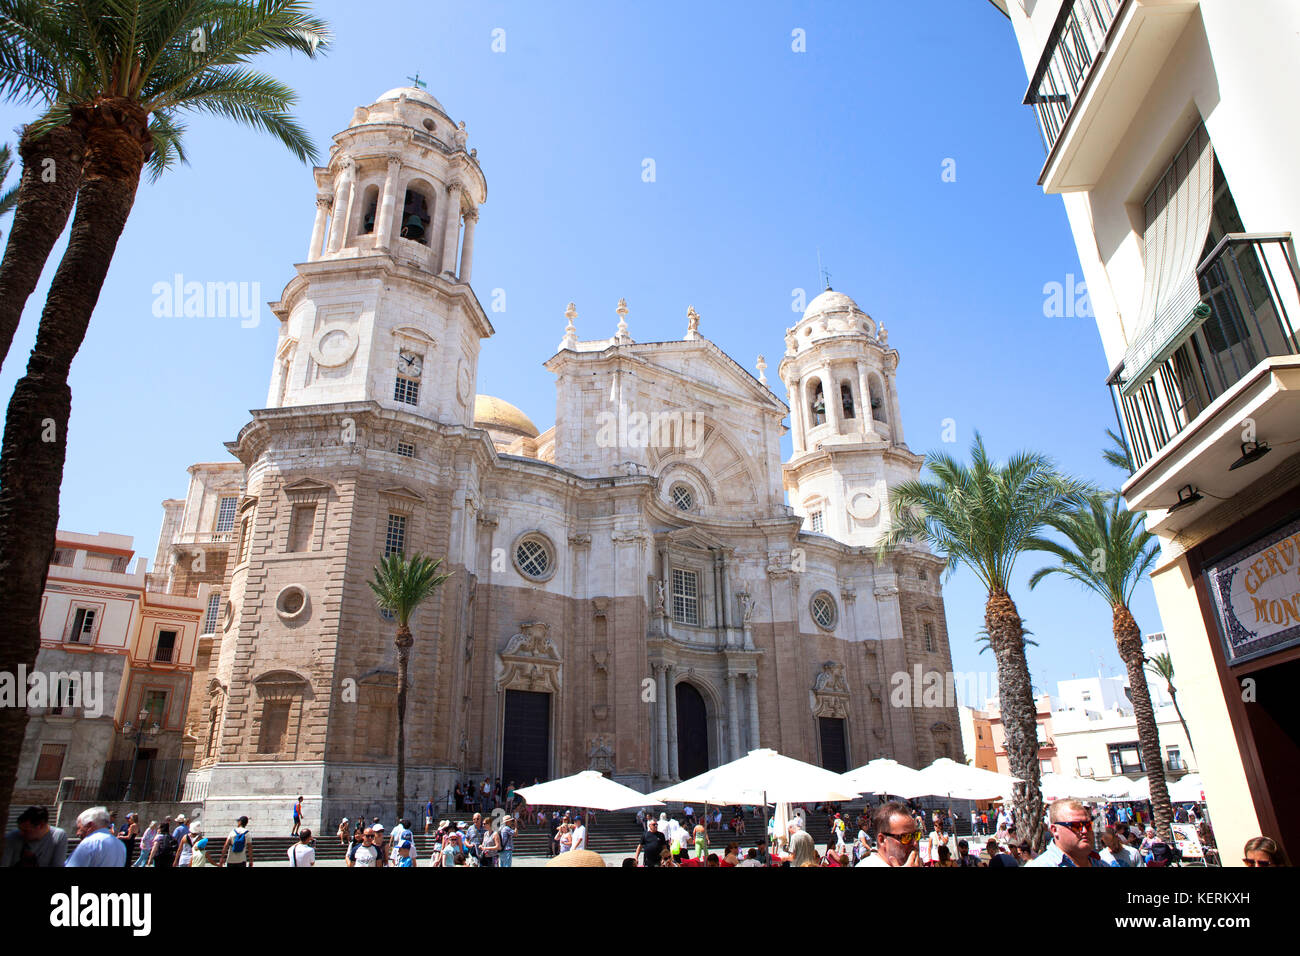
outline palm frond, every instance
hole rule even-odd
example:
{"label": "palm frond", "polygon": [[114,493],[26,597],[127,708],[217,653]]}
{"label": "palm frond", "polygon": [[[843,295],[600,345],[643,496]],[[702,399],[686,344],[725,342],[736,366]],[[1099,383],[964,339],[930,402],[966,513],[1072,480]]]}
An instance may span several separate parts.
{"label": "palm frond", "polygon": [[408,626],[410,617],[419,605],[451,576],[437,572],[443,559],[434,560],[417,553],[408,559],[400,554],[392,554],[382,560],[374,569],[374,578],[366,582],[375,595],[377,606],[393,613],[400,627]]}

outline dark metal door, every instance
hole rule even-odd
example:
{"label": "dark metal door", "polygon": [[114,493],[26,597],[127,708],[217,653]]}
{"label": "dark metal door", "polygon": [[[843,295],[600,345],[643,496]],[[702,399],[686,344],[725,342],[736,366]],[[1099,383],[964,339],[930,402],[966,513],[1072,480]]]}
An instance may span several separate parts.
{"label": "dark metal door", "polygon": [[683,779],[688,779],[709,770],[708,723],[704,699],[698,690],[690,684],[683,682],[676,686],[676,710],[678,737],[678,774]]}
{"label": "dark metal door", "polygon": [[822,761],[822,767],[836,773],[845,773],[848,769],[845,736],[845,720],[838,718],[824,718],[819,718]]}
{"label": "dark metal door", "polygon": [[549,724],[551,695],[546,693],[506,690],[501,778],[503,782],[513,781],[520,786],[531,785],[535,779],[545,782],[550,779],[549,760]]}

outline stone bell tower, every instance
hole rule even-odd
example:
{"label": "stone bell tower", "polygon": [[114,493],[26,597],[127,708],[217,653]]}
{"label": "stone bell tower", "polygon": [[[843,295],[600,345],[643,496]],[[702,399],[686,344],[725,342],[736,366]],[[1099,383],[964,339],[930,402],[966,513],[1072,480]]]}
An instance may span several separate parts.
{"label": "stone bell tower", "polygon": [[422,88],[397,88],[355,111],[350,126],[335,136],[328,165],[315,170],[316,214],[306,259],[272,308],[281,323],[267,403],[270,408],[370,400],[448,424],[472,425],[479,345],[494,330],[470,287],[478,207],[486,200],[486,183],[474,150],[467,150],[465,123],[454,123],[437,100]]}
{"label": "stone bell tower", "polygon": [[787,390],[790,409],[793,455],[784,468],[784,483],[794,510],[805,519],[804,531],[824,534],[854,546],[874,545],[888,529],[888,486],[917,477],[923,459],[911,453],[903,443],[895,378],[899,354],[888,346],[888,331],[859,308],[852,298],[829,288],[812,300],[799,322],[786,333],[786,351],[778,372]]}

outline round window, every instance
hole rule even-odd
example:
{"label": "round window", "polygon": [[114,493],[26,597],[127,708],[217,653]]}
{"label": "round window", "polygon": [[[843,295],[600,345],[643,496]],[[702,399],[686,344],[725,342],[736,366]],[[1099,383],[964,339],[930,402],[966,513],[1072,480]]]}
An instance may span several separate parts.
{"label": "round window", "polygon": [[837,608],[834,600],[828,592],[822,591],[813,596],[810,607],[812,616],[816,624],[824,630],[831,630],[835,627],[837,620]]}
{"label": "round window", "polygon": [[684,512],[692,511],[694,504],[694,497],[692,491],[688,486],[679,483],[673,486],[670,493],[673,504],[680,510]]}
{"label": "round window", "polygon": [[288,620],[297,618],[303,614],[307,605],[307,593],[300,585],[290,585],[281,590],[277,596],[275,606],[278,615],[282,618]]}
{"label": "round window", "polygon": [[520,539],[516,544],[514,551],[514,561],[519,572],[526,577],[539,581],[546,580],[554,573],[555,568],[554,553],[549,541],[539,534],[531,534]]}

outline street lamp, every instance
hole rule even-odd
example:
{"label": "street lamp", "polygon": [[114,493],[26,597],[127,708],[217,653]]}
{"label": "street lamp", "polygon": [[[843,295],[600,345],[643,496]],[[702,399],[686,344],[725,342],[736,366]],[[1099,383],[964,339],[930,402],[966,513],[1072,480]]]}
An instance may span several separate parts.
{"label": "street lamp", "polygon": [[[159,733],[160,727],[156,721],[146,729],[145,724],[149,717],[149,711],[142,708],[137,717],[137,723],[134,727],[134,737],[133,756],[128,771],[128,784],[122,802],[129,802],[131,798],[135,768],[137,762],[140,745],[145,736],[154,737]],[[122,734],[129,736],[133,733],[133,725],[131,721],[127,721],[122,728]]]}

